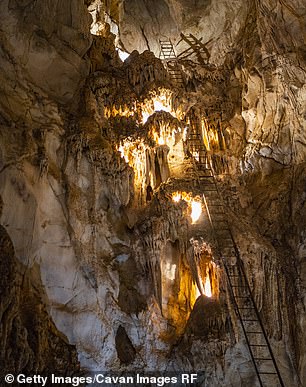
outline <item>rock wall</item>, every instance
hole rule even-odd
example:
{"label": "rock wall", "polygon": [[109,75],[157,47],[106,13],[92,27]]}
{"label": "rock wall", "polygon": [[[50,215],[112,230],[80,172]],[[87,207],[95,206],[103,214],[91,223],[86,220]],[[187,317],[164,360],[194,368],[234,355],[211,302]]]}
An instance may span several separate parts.
{"label": "rock wall", "polygon": [[[1,292],[1,310],[13,310],[17,317],[8,324],[5,315],[1,315],[0,324],[10,327],[1,336],[5,369],[32,371],[36,369],[46,370],[47,358],[56,370],[59,359],[64,359],[68,367],[57,371],[73,372],[78,370],[74,347],[84,370],[204,371],[203,386],[256,385],[256,378],[247,348],[229,297],[227,282],[215,252],[207,215],[204,208],[195,222],[192,217],[201,193],[197,188],[195,164],[203,157],[186,139],[199,129],[223,196],[227,215],[257,304],[286,385],[302,385],[305,381],[305,179],[305,45],[299,37],[305,33],[302,3],[270,2],[164,1],[156,3],[135,1],[86,2],[97,26],[94,38],[89,33],[91,21],[83,1],[60,2],[3,1],[1,9],[0,194],[3,200],[1,239],[13,266],[1,265],[6,281]],[[179,88],[158,58],[148,51],[136,52],[149,49],[158,55],[158,39],[166,36],[176,42],[180,32],[201,37],[209,52],[209,61],[205,65],[186,60],[179,64],[184,84]],[[12,342],[20,334],[24,357],[8,352]],[[115,48],[117,39],[132,54],[123,64]],[[118,24],[119,34],[117,38],[105,24],[105,12]],[[43,351],[52,338],[60,346],[62,354]],[[38,324],[29,329],[28,320],[33,314]],[[17,365],[26,358],[26,370]],[[23,283],[20,273],[26,271]]]}
{"label": "rock wall", "polygon": [[0,232],[1,260],[1,270],[2,278],[0,291],[1,299],[0,303],[1,343],[1,379],[8,373],[18,374],[23,373],[29,374],[38,368],[45,376],[55,372],[59,375],[78,375],[80,367],[77,357],[77,353],[74,346],[70,345],[67,339],[55,326],[47,311],[48,299],[41,282],[39,265],[35,265],[30,268],[16,259],[13,244],[5,228],[1,225]]}

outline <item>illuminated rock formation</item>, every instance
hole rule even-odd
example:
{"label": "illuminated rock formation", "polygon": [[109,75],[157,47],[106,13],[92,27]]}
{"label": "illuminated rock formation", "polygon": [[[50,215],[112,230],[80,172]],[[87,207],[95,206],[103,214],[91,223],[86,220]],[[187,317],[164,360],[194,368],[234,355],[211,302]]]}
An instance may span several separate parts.
{"label": "illuminated rock formation", "polygon": [[[50,358],[53,362],[48,371],[74,372],[78,368],[73,345],[83,370],[142,371],[203,371],[206,386],[256,386],[256,376],[232,300],[229,286],[210,221],[212,216],[201,186],[206,167],[212,170],[237,249],[236,253],[241,257],[251,290],[286,386],[305,385],[305,250],[305,41],[304,5],[298,0],[290,4],[284,1],[204,1],[162,0],[158,2],[126,1],[59,1],[51,5],[41,1],[1,1],[0,124],[0,192],[3,202],[1,221],[1,248],[11,256],[7,267],[1,255],[1,276],[13,280],[5,282],[1,296],[0,325],[7,325],[6,309],[9,302],[17,320],[0,337],[6,356],[5,370],[23,370],[14,365],[20,360],[14,350],[9,357],[7,342],[20,333],[20,352],[34,360],[28,362],[27,373],[42,369]],[[159,38],[171,39],[177,55],[188,50],[188,43],[181,34],[193,36],[205,46],[205,60],[201,61],[197,52],[178,61],[182,82],[177,84],[159,57]],[[42,331],[40,336],[33,327],[38,346],[33,349],[24,332],[32,333],[27,321],[33,314]],[[63,354],[42,352],[52,337]],[[25,270],[28,285],[22,284],[18,273]],[[68,368],[57,370],[57,363],[62,357]],[[23,304],[22,290],[28,295],[32,305]],[[120,57],[123,51],[129,55],[123,62]]]}

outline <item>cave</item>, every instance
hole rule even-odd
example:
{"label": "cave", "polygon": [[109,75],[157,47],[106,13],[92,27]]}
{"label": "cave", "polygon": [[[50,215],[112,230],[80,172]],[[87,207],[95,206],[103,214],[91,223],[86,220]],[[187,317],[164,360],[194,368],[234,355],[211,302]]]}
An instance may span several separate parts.
{"label": "cave", "polygon": [[95,385],[90,378],[98,373],[108,373],[112,386],[123,385],[125,376],[130,378],[126,385],[141,385],[138,378],[153,385],[301,387],[306,385],[306,31],[306,5],[304,0],[202,0],[61,0],[50,2],[39,0],[2,0],[0,4],[0,77],[0,386],[9,384],[8,374],[16,385],[40,385],[33,375],[46,376],[46,386],[56,385],[50,375],[60,378],[62,385],[72,385],[72,377],[84,378],[83,385]]}

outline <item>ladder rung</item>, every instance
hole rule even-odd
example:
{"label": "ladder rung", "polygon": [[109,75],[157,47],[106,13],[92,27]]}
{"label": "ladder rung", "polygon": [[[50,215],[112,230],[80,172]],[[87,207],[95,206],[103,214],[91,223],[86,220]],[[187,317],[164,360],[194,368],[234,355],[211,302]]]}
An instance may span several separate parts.
{"label": "ladder rung", "polygon": [[277,373],[275,372],[268,372],[258,371],[258,374],[275,375],[277,375]]}
{"label": "ladder rung", "polygon": [[[254,363],[260,385],[263,385],[260,375],[273,375],[278,376],[282,385],[283,385],[277,369],[274,363],[273,356],[270,352],[269,343],[263,344],[252,344],[249,342],[260,340],[267,339],[264,332],[259,317],[253,313],[258,313],[255,304],[251,304],[247,301],[243,303],[250,306],[239,306],[236,299],[252,301],[252,294],[244,274],[239,266],[234,266],[228,267],[225,262],[225,266],[228,278],[229,285],[232,289],[233,297],[237,307],[236,311],[240,319]],[[219,199],[220,195],[218,191],[216,182],[213,175],[206,176],[198,176],[199,182],[203,188],[203,194],[209,215],[211,216],[211,220],[219,247],[224,256],[223,260],[226,262],[227,251],[232,258],[236,259],[234,239],[233,239],[230,231],[227,221],[224,219],[226,216],[223,203]],[[196,134],[190,134],[188,139],[190,144],[190,151],[196,151],[200,152],[200,148]],[[260,368],[265,368],[265,366],[271,368],[271,364],[260,363],[262,362],[272,362],[274,368],[277,372],[265,371],[261,371]],[[263,348],[264,352],[262,354],[268,357],[259,357],[261,351],[255,351],[256,356],[255,358],[253,347]],[[261,331],[248,330],[246,328],[257,328]],[[235,294],[234,288],[238,294],[239,290],[245,295],[239,295]],[[239,277],[244,284],[237,284]],[[198,123],[191,122],[197,129]],[[249,316],[243,316],[244,309]],[[208,181],[213,182],[207,187]],[[221,230],[217,227],[221,224]],[[256,334],[256,338],[251,336]],[[253,322],[254,326],[251,325]]]}
{"label": "ladder rung", "polygon": [[247,288],[247,286],[245,285],[234,285],[231,287],[238,288]]}
{"label": "ladder rung", "polygon": [[210,177],[202,176],[201,182],[202,184],[205,183],[209,185],[209,186],[213,186],[212,185],[216,187],[216,185],[214,181],[210,181],[206,179],[210,179]]}
{"label": "ladder rung", "polygon": [[235,271],[237,270],[227,268],[227,272],[232,275],[235,275],[240,276],[240,274]]}
{"label": "ladder rung", "polygon": [[233,251],[234,249],[235,248],[231,245],[224,245],[220,243],[219,244],[220,249],[225,250],[229,250]]}

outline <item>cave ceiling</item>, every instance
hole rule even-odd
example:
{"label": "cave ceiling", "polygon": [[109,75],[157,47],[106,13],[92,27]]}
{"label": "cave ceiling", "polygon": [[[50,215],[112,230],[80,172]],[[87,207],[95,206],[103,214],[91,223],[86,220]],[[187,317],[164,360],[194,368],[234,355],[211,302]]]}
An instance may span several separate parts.
{"label": "cave ceiling", "polygon": [[[243,320],[259,323],[265,348],[276,361],[268,370],[276,370],[265,385],[303,386],[306,382],[305,314],[306,274],[306,22],[306,1],[268,0],[142,0],[72,0],[42,1],[2,0],[0,4],[0,272],[4,280],[0,287],[0,335],[2,372],[59,372],[63,374],[102,370],[121,372],[138,371],[203,371],[203,386],[256,386],[259,378],[255,357],[261,357],[249,348],[263,344],[246,335]],[[235,293],[234,288],[246,289],[247,296]],[[247,308],[255,317],[243,315]]]}

